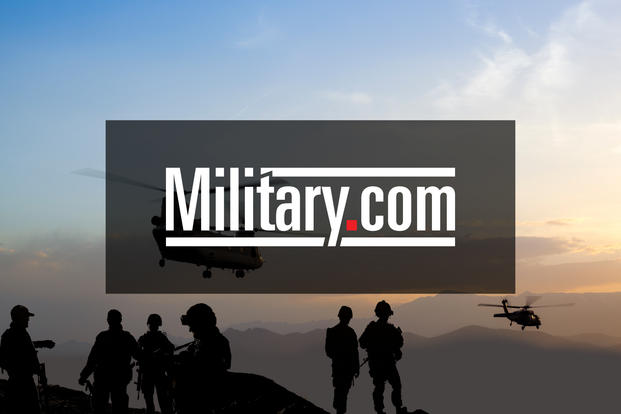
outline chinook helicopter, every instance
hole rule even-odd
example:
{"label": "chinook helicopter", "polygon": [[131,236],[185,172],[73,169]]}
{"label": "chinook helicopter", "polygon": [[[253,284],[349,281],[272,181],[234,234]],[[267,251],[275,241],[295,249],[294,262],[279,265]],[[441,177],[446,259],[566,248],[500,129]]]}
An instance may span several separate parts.
{"label": "chinook helicopter", "polygon": [[[533,306],[531,305],[542,297],[539,296],[528,296],[526,299],[526,304],[522,306],[511,306],[506,298],[501,301],[501,305],[495,304],[480,304],[477,306],[488,307],[502,307],[504,311],[503,313],[499,313],[492,315],[495,317],[506,317],[510,322],[510,327],[515,322],[516,324],[521,325],[521,329],[524,330],[526,326],[535,326],[538,330],[541,325],[541,320],[539,316],[535,314],[535,312],[531,310],[532,308],[559,307],[573,306],[575,304],[571,303],[548,305],[543,305]],[[508,308],[516,309],[520,310],[510,312]]]}
{"label": "chinook helicopter", "polygon": [[[151,223],[154,227],[152,233],[160,253],[159,266],[164,267],[167,260],[204,266],[205,269],[202,274],[204,278],[211,278],[212,274],[211,268],[230,269],[237,278],[243,278],[247,271],[259,269],[265,263],[258,247],[166,247],[166,238],[173,235],[190,237],[196,235],[203,237],[252,237],[258,232],[282,233],[276,230],[268,231],[259,229],[232,231],[227,227],[222,231],[216,231],[213,225],[210,231],[202,231],[198,230],[184,231],[180,228],[176,228],[171,232],[165,230],[166,204],[166,198],[162,197],[161,202],[160,215],[151,217]],[[166,193],[165,189],[157,186],[145,183],[119,175],[89,168],[73,171],[74,174],[104,179],[110,181]],[[253,181],[240,184],[239,188],[258,186],[259,181]],[[270,182],[275,185],[282,185],[288,182],[284,179],[274,178]],[[174,211],[176,224],[180,222],[180,213],[177,206]],[[193,228],[200,229],[200,220],[196,218]],[[214,193],[216,189],[212,188],[209,193]],[[191,193],[185,190],[186,195]],[[228,186],[224,191],[229,191]]]}

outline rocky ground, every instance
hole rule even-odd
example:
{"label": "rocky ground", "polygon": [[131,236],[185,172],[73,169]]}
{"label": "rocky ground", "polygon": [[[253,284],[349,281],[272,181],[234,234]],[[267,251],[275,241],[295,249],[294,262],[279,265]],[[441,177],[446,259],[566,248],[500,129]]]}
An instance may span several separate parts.
{"label": "rocky ground", "polygon": [[[274,414],[327,414],[327,412],[284,388],[267,378],[258,375],[241,373],[230,373],[228,380],[234,390],[230,395],[214,413],[225,414],[257,413]],[[48,389],[50,414],[87,414],[92,412],[89,396],[84,392],[53,385],[49,385]],[[6,380],[0,380],[0,414],[5,414],[4,409],[6,398]],[[129,414],[143,413],[145,410],[130,409]]]}

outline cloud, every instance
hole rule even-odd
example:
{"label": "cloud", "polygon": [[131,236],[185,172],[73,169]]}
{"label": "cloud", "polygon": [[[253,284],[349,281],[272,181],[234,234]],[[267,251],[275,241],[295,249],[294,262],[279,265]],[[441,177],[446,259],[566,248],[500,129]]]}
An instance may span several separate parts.
{"label": "cloud", "polygon": [[[311,320],[333,319],[340,303],[345,296],[357,315],[372,315],[372,302],[377,302],[380,297],[369,295],[329,295],[229,294],[225,295],[193,294],[126,294],[118,295],[105,293],[105,242],[103,238],[90,239],[65,235],[48,235],[32,239],[18,248],[14,255],[0,254],[0,278],[2,282],[0,293],[0,327],[7,321],[11,307],[19,303],[29,306],[37,316],[31,325],[32,337],[51,337],[60,342],[68,340],[92,341],[98,330],[105,328],[105,316],[108,309],[117,308],[124,314],[124,325],[130,332],[144,332],[146,316],[156,311],[162,315],[167,333],[185,338],[189,335],[187,329],[179,323],[179,317],[191,305],[198,302],[208,303],[218,315],[218,322],[221,327],[258,320],[269,321],[305,322]],[[408,299],[397,295],[381,295],[401,302]],[[231,274],[220,274],[222,278]]]}
{"label": "cloud", "polygon": [[579,263],[567,263],[551,265],[542,265],[538,263],[518,263],[516,270],[516,277],[517,289],[522,292],[526,290],[541,292],[593,292],[618,291],[621,287],[621,281],[619,277],[621,273],[621,260],[607,260]]}
{"label": "cloud", "polygon": [[434,105],[442,109],[450,109],[460,107],[481,100],[497,100],[503,97],[516,79],[524,70],[532,65],[532,60],[525,52],[517,48],[509,47],[504,47],[494,52],[492,57],[480,56],[483,67],[460,87],[456,87],[446,83],[439,86],[433,93],[436,97]]}
{"label": "cloud", "polygon": [[328,100],[340,103],[346,103],[360,105],[364,105],[372,103],[373,101],[372,97],[366,93],[362,92],[353,92],[331,91],[320,91],[320,96]]}
{"label": "cloud", "polygon": [[548,220],[548,221],[544,222],[549,225],[560,226],[567,226],[572,224],[576,222],[574,221],[576,220],[568,218],[566,219],[561,218],[561,219]]}
{"label": "cloud", "polygon": [[586,220],[583,218],[569,217],[562,217],[560,218],[553,218],[540,220],[522,221],[518,221],[516,224],[518,228],[534,228],[548,226],[567,226],[579,224],[584,222]]}
{"label": "cloud", "polygon": [[473,8],[473,12],[467,19],[468,24],[474,28],[492,37],[499,39],[506,44],[510,44],[513,40],[512,37],[503,30],[497,27],[497,25],[489,18],[483,23],[479,21],[478,14]]}
{"label": "cloud", "polygon": [[[524,263],[533,263],[538,262],[549,265],[563,263],[572,263],[593,262],[597,260],[617,260],[621,259],[621,245],[608,243],[589,243],[584,239],[577,237],[553,237],[525,236],[516,238],[516,261]],[[590,277],[585,275],[587,279]]]}
{"label": "cloud", "polygon": [[[592,2],[584,2],[566,10],[557,20],[550,25],[539,46],[531,51],[516,45],[508,33],[491,22],[479,23],[476,18],[468,17],[468,22],[472,27],[503,40],[501,45],[486,53],[478,52],[479,62],[478,68],[464,76],[460,83],[441,81],[431,94],[436,108],[440,110],[473,110],[479,113],[484,110],[512,114],[511,120],[522,114],[543,111],[548,115],[551,102],[555,105],[577,107],[576,102],[566,98],[566,94],[592,94],[592,90],[584,89],[584,85],[596,83],[601,87],[601,82],[592,73],[619,66],[619,55],[613,51],[621,38],[621,31],[613,28],[617,21],[613,16],[604,16],[595,12]],[[608,85],[600,91],[605,94],[612,93]],[[597,61],[603,59],[607,61],[603,66]]]}
{"label": "cloud", "polygon": [[567,239],[548,237],[516,237],[516,259],[519,260],[537,258],[545,256],[562,254],[572,252],[582,251],[588,247],[583,240],[575,238]]}

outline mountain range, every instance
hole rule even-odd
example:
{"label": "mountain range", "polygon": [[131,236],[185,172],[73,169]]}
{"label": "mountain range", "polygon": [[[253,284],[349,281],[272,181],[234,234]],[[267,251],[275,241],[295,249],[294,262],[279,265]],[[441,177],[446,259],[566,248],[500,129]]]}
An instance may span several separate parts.
{"label": "mountain range", "polygon": [[[404,304],[393,306],[395,313],[391,320],[405,331],[415,332],[420,335],[429,337],[441,335],[469,325],[475,325],[493,328],[503,328],[509,325],[507,319],[491,317],[493,313],[503,311],[478,306],[479,303],[499,304],[502,298],[507,297],[512,305],[524,305],[529,297],[538,297],[534,305],[547,305],[573,303],[572,307],[534,309],[542,320],[542,331],[558,336],[591,335],[602,335],[621,338],[621,323],[616,323],[621,317],[621,292],[609,293],[559,293],[537,294],[526,292],[519,295],[500,296],[461,294],[442,294],[418,298]],[[306,332],[316,329],[324,329],[336,323],[336,307],[334,319],[319,320],[300,323],[256,321],[229,326],[235,329],[262,328],[281,333]],[[366,314],[355,314],[351,325],[359,332],[373,318],[371,305]]]}

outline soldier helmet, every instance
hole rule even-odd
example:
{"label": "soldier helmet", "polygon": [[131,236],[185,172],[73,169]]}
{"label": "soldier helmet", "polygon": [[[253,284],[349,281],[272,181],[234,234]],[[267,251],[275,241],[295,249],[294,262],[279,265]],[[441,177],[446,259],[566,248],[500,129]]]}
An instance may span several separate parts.
{"label": "soldier helmet", "polygon": [[160,315],[158,314],[150,314],[148,317],[147,321],[147,325],[153,325],[162,326],[162,319]]}
{"label": "soldier helmet", "polygon": [[347,318],[352,319],[353,317],[353,312],[351,308],[347,306],[341,306],[341,307],[338,313],[338,317],[341,318]]}
{"label": "soldier helmet", "polygon": [[216,316],[212,309],[207,305],[203,303],[199,303],[190,307],[186,313],[181,316],[181,321],[183,325],[202,324],[206,324],[210,326],[216,326],[217,321]]}
{"label": "soldier helmet", "polygon": [[28,308],[22,305],[15,305],[11,310],[11,320],[13,321],[28,317],[34,316],[34,314],[29,311]]}
{"label": "soldier helmet", "polygon": [[378,302],[375,308],[375,313],[378,317],[387,316],[393,315],[393,312],[390,306],[386,301],[382,300],[383,301]]}
{"label": "soldier helmet", "polygon": [[120,324],[122,321],[122,316],[121,312],[115,309],[110,309],[107,315],[107,320],[109,324]]}

